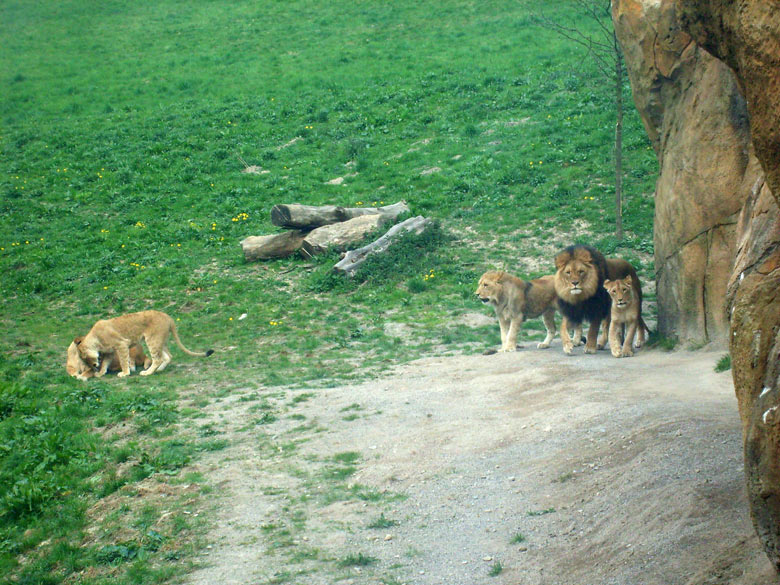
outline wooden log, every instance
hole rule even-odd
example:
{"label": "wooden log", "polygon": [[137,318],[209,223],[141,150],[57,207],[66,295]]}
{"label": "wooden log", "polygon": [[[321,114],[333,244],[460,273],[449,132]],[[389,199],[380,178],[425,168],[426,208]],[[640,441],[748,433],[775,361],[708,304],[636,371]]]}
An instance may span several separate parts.
{"label": "wooden log", "polygon": [[347,252],[344,257],[334,267],[335,271],[343,273],[348,276],[353,276],[359,267],[372,255],[384,252],[394,242],[407,233],[412,232],[416,234],[420,234],[433,224],[432,220],[421,216],[417,216],[406,220],[390,228],[382,237],[367,245],[357,249]]}
{"label": "wooden log", "polygon": [[345,221],[316,228],[307,234],[302,243],[301,251],[305,256],[310,257],[316,254],[323,253],[331,249],[343,249],[362,240],[368,233],[384,225],[390,221],[388,217],[380,214],[370,214],[356,217]]}
{"label": "wooden log", "polygon": [[240,242],[246,261],[286,257],[291,255],[300,249],[306,233],[299,230],[291,230],[282,233],[262,236],[249,236]]}
{"label": "wooden log", "polygon": [[331,205],[323,206],[311,206],[296,204],[276,204],[271,211],[271,220],[273,224],[281,227],[308,230],[327,225],[345,221],[357,217],[365,215],[378,214],[385,216],[391,220],[397,219],[402,213],[409,212],[409,206],[402,201],[395,204],[382,207],[352,208]]}

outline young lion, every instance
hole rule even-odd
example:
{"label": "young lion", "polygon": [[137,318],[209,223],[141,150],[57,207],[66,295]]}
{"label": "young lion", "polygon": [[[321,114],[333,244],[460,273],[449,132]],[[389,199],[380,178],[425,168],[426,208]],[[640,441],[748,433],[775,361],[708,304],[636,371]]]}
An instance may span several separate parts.
{"label": "young lion", "polygon": [[[639,348],[644,344],[646,325],[641,316],[641,306],[642,300],[641,285],[638,279],[629,275],[622,279],[612,280],[605,280],[604,287],[612,298],[611,313],[611,319],[609,327],[609,342],[612,355],[616,358],[633,356],[633,341],[638,329],[639,333],[635,348]],[[625,329],[625,339],[621,342],[624,327]]]}
{"label": "young lion", "polygon": [[555,334],[554,314],[555,310],[555,293],[553,285],[553,276],[545,276],[528,282],[501,271],[488,271],[482,275],[475,293],[483,303],[490,304],[494,307],[500,326],[502,346],[500,352],[511,352],[516,350],[518,334],[524,320],[542,316],[547,332],[545,340],[537,344],[537,348],[548,348]]}
{"label": "young lion", "polygon": [[[66,370],[68,374],[77,378],[85,381],[94,375],[94,371],[82,360],[77,347],[82,341],[83,337],[79,336],[74,339],[67,348],[67,353]],[[130,360],[130,371],[135,371],[136,367],[148,368],[152,361],[145,355],[141,346],[136,344],[131,346],[129,350]],[[121,371],[121,366],[118,359],[114,353],[101,356],[101,361],[105,366],[107,371]]]}
{"label": "young lion", "polygon": [[168,338],[171,333],[179,347],[187,354],[202,357],[212,355],[213,349],[200,353],[189,350],[180,341],[174,321],[171,317],[160,311],[149,310],[125,315],[111,319],[98,321],[77,347],[80,355],[89,368],[93,370],[96,376],[102,376],[108,369],[105,358],[102,365],[100,360],[101,354],[105,356],[109,353],[115,353],[121,367],[120,377],[128,376],[130,372],[129,347],[144,339],[152,359],[151,365],[139,374],[150,375],[157,371],[163,371],[172,360],[167,345]]}
{"label": "young lion", "polygon": [[[584,353],[594,353],[605,345],[610,317],[610,298],[603,286],[604,280],[622,278],[628,275],[637,278],[635,270],[629,263],[621,259],[605,259],[603,255],[594,248],[584,245],[575,245],[566,248],[555,256],[556,273],[554,279],[555,292],[558,298],[558,307],[563,316],[561,328],[561,335],[564,353],[571,355],[574,344],[567,331],[573,326],[580,326],[585,319],[590,323]],[[599,331],[603,321],[602,335],[599,339]]]}

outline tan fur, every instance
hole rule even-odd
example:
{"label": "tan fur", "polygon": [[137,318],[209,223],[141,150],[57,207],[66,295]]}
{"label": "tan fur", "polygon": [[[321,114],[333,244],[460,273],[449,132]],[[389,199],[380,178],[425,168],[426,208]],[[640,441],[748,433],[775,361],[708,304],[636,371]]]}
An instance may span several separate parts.
{"label": "tan fur", "polygon": [[555,293],[561,298],[574,305],[584,302],[595,294],[599,285],[598,269],[590,253],[584,249],[575,249],[573,254],[562,252],[555,257],[556,271],[554,278]]}
{"label": "tan fur", "polygon": [[[82,341],[84,337],[76,337],[70,344],[67,349],[67,353],[66,370],[69,375],[85,380],[94,376],[94,371],[82,360],[77,347]],[[130,358],[130,370],[134,372],[137,367],[148,368],[151,364],[151,360],[145,354],[141,345],[136,344],[131,346],[129,350]],[[115,353],[106,354],[101,356],[101,360],[107,364],[107,372],[121,371],[121,366]]]}
{"label": "tan fur", "polygon": [[[609,293],[612,300],[611,309],[611,320],[609,328],[609,341],[611,352],[614,357],[633,357],[633,342],[638,329],[638,337],[635,348],[639,348],[644,344],[646,327],[641,316],[641,285],[638,278],[633,278],[629,275],[622,279],[612,280],[605,280],[604,286]],[[625,327],[625,339],[621,341]]]}
{"label": "tan fur", "polygon": [[481,301],[494,307],[501,331],[502,352],[516,351],[518,333],[524,320],[542,316],[547,332],[545,340],[537,344],[537,348],[548,348],[555,334],[554,314],[555,310],[555,293],[553,283],[553,276],[547,276],[527,282],[504,272],[488,271],[482,275],[475,293]]}
{"label": "tan fur", "polygon": [[173,319],[163,312],[150,310],[121,316],[111,319],[98,321],[77,347],[81,358],[97,377],[104,375],[108,368],[107,360],[100,361],[100,356],[114,353],[119,361],[121,370],[118,376],[122,377],[130,374],[129,348],[144,339],[152,359],[151,365],[142,371],[140,375],[149,375],[155,372],[164,370],[171,361],[171,355],[167,346],[168,339],[171,334],[179,347],[186,353],[190,355],[203,357],[212,354],[212,350],[205,352],[194,352],[188,349],[181,343]]}

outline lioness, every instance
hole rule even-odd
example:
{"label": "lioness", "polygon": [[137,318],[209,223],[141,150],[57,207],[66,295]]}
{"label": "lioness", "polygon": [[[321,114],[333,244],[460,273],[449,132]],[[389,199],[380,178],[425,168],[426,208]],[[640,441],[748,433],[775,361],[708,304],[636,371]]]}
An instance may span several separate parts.
{"label": "lioness", "polygon": [[150,310],[125,315],[110,319],[97,321],[90,331],[77,347],[81,358],[94,371],[96,376],[102,376],[108,367],[102,367],[100,361],[101,354],[115,353],[119,361],[121,370],[117,376],[122,377],[130,375],[129,347],[144,339],[152,359],[151,365],[139,373],[145,376],[165,369],[172,359],[167,346],[168,337],[171,333],[179,348],[189,355],[204,357],[212,354],[213,350],[202,352],[194,352],[186,348],[180,340],[173,319],[164,312]]}
{"label": "lioness", "polygon": [[537,344],[537,348],[548,348],[555,334],[555,326],[554,317],[556,296],[553,284],[553,276],[546,276],[530,281],[525,281],[502,271],[488,271],[482,275],[475,293],[483,303],[490,304],[494,307],[500,328],[502,346],[500,352],[510,352],[516,350],[518,334],[524,320],[542,316],[547,332],[546,339]]}
{"label": "lioness", "polygon": [[[633,356],[633,341],[638,329],[638,336],[636,348],[640,348],[644,344],[646,325],[641,316],[641,306],[642,300],[641,285],[638,279],[629,275],[622,279],[613,280],[605,279],[604,286],[612,299],[609,331],[609,341],[611,353],[615,357],[628,357]],[[626,336],[620,345],[624,327]]]}
{"label": "lioness", "polygon": [[[638,279],[634,268],[623,259],[605,259],[603,255],[594,248],[584,245],[574,245],[566,248],[555,256],[556,273],[554,279],[554,284],[559,309],[562,315],[561,335],[564,353],[570,356],[574,345],[568,331],[570,327],[580,325],[585,319],[590,323],[585,346],[585,353],[594,353],[606,344],[610,315],[611,300],[603,285],[605,279],[615,280],[629,275]],[[599,330],[603,320],[602,336],[599,340]]]}
{"label": "lioness", "polygon": [[[82,341],[83,337],[79,336],[74,339],[67,348],[67,355],[66,370],[69,375],[76,377],[82,380],[86,380],[94,375],[94,371],[82,360],[77,347]],[[135,371],[136,367],[148,368],[152,361],[145,355],[141,346],[137,344],[131,346],[129,350],[130,362],[130,371]],[[115,353],[105,355],[101,355],[101,368],[105,367],[107,371],[118,371],[122,369]]]}

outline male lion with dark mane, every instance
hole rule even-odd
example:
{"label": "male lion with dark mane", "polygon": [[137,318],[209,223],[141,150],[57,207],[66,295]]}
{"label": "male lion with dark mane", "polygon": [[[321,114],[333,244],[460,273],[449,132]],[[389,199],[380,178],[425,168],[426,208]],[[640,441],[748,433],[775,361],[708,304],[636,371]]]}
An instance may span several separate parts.
{"label": "male lion with dark mane", "polygon": [[490,304],[494,307],[501,331],[502,352],[516,351],[518,335],[524,320],[542,316],[547,332],[545,340],[537,344],[537,348],[548,348],[555,334],[554,312],[556,299],[552,275],[529,281],[525,281],[502,271],[488,271],[482,275],[475,293],[483,303]]}
{"label": "male lion with dark mane", "polygon": [[[555,256],[556,273],[554,279],[554,284],[559,309],[562,315],[561,335],[564,353],[571,355],[574,344],[568,332],[569,328],[581,325],[584,320],[590,322],[585,345],[585,353],[594,353],[605,346],[610,319],[611,299],[603,285],[606,279],[614,280],[624,278],[629,275],[638,282],[638,276],[631,264],[621,259],[607,259],[595,248],[585,245],[574,245],[566,248]],[[603,321],[603,331],[599,340],[599,329]]]}

